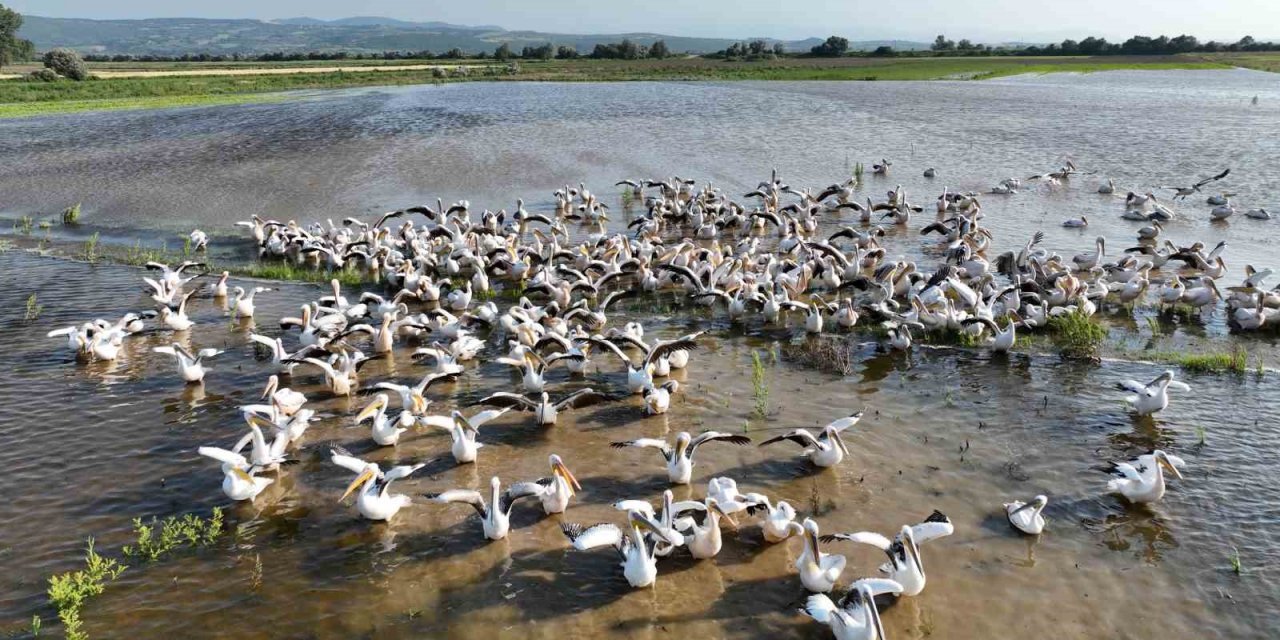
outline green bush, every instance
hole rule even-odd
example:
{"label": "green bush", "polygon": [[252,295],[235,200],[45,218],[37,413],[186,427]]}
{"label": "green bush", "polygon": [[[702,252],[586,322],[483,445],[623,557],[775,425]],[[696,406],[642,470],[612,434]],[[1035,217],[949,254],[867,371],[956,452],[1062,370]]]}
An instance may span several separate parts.
{"label": "green bush", "polygon": [[56,82],[59,78],[58,74],[49,68],[42,68],[31,72],[24,79],[28,81],[37,82]]}
{"label": "green bush", "polygon": [[70,79],[80,81],[89,79],[90,75],[82,58],[78,52],[70,49],[60,48],[46,52],[43,59],[45,68]]}

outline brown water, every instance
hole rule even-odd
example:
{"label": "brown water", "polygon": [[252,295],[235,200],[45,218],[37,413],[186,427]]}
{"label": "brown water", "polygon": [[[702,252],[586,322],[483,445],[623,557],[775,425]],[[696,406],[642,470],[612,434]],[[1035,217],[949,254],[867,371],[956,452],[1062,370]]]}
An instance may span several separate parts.
{"label": "brown water", "polygon": [[[372,450],[367,428],[350,428],[363,399],[326,399],[318,378],[302,371],[290,382],[327,416],[309,429],[295,466],[254,505],[230,506],[232,534],[211,548],[131,568],[82,614],[92,637],[348,638],[353,637],[827,637],[827,631],[794,612],[805,596],[791,568],[800,541],[765,546],[755,525],[744,522],[715,561],[665,560],[655,589],[628,588],[611,552],[570,552],[557,523],[618,520],[608,504],[620,498],[657,498],[667,482],[655,452],[610,450],[611,441],[715,428],[766,438],[785,428],[820,425],[853,408],[872,410],[848,439],[854,454],[840,468],[813,474],[787,449],[709,445],[698,452],[693,487],[676,489],[677,499],[700,496],[710,476],[731,475],[743,488],[787,499],[830,531],[893,530],[940,508],[956,522],[956,535],[925,546],[929,588],[884,613],[892,638],[978,638],[1045,633],[1067,638],[1266,637],[1279,618],[1280,517],[1274,375],[1187,376],[1193,388],[1153,421],[1130,418],[1113,383],[1154,377],[1159,367],[1120,361],[1094,366],[1064,364],[1053,356],[991,357],[979,351],[917,349],[911,356],[884,356],[867,347],[847,379],[817,373],[767,355],[771,416],[752,416],[751,355],[797,338],[791,330],[732,329],[719,317],[637,309],[610,320],[638,319],[659,336],[712,328],[669,415],[644,419],[635,398],[567,414],[550,430],[511,414],[483,431],[479,464],[454,467],[445,435],[419,432],[393,448]],[[1176,182],[1230,163],[1242,207],[1280,201],[1276,138],[1266,135],[1280,110],[1276,76],[1243,72],[1108,74],[971,83],[478,85],[341,92],[292,103],[0,121],[0,157],[16,159],[0,177],[8,215],[47,211],[85,200],[84,232],[153,244],[196,225],[220,235],[253,212],[307,220],[381,210],[421,199],[470,197],[476,206],[507,207],[517,194],[543,208],[556,185],[580,180],[616,199],[609,184],[621,177],[685,174],[739,189],[779,166],[792,184],[820,186],[837,180],[849,161],[895,158],[896,176],[867,182],[873,194],[901,181],[925,201],[942,187],[984,189],[1001,178],[1052,169],[1068,155],[1131,186]],[[129,540],[131,518],[196,513],[226,504],[217,466],[194,453],[199,444],[230,445],[241,433],[238,405],[253,402],[268,369],[254,359],[247,332],[206,299],[196,302],[188,344],[224,348],[202,386],[186,388],[151,349],[172,339],[163,333],[131,338],[117,363],[77,365],[45,331],[149,307],[136,269],[52,260],[12,251],[0,254],[0,463],[10,494],[0,509],[0,621],[18,627],[35,614],[51,618],[42,593],[48,575],[76,568],[87,535],[110,553]],[[550,452],[562,455],[585,487],[566,515],[544,519],[537,508],[518,506],[509,539],[487,544],[469,508],[416,503],[387,525],[369,523],[337,500],[350,477],[326,458],[333,442],[380,463],[431,459],[427,468],[398,487],[410,494],[541,477]],[[1095,180],[1085,177],[1062,189],[986,200],[1000,250],[1044,226],[1052,248],[1076,252],[1095,235],[1130,236],[1118,202],[1094,194]],[[1129,508],[1103,493],[1107,464],[1160,446],[1187,459],[1188,476],[1151,510]],[[1198,202],[1166,232],[1176,242],[1228,238],[1230,266],[1268,265],[1270,223],[1240,219],[1212,227]],[[514,385],[504,366],[480,363],[457,384],[428,392],[440,412]],[[1049,531],[1032,541],[1008,529],[1000,503],[1047,493]],[[274,335],[276,319],[322,293],[306,285],[284,285],[258,299],[258,328]],[[1274,362],[1273,338],[1228,337],[1219,317],[1178,323],[1180,335],[1246,341],[1252,353]],[[553,395],[586,385],[618,392],[623,381],[616,364],[606,361],[581,381],[553,372]],[[406,349],[364,369],[365,381],[417,379]],[[846,544],[846,580],[874,574],[880,552]],[[910,231],[890,237],[891,250],[934,263],[933,246]],[[1097,226],[1082,234],[1057,228],[1059,219],[1097,211]],[[37,290],[44,312],[34,324],[22,322],[23,300]],[[214,251],[239,254],[244,244],[224,237]],[[1228,568],[1233,547],[1240,549],[1244,576]],[[945,176],[927,184],[918,173],[931,164]]]}

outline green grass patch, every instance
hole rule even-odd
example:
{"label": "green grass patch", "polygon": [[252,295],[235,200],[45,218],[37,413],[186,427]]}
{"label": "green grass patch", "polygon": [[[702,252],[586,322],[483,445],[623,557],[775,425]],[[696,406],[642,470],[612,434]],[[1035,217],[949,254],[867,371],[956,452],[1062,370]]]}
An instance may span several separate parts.
{"label": "green grass patch", "polygon": [[153,562],[176,549],[183,546],[192,547],[207,546],[214,543],[223,532],[223,516],[221,508],[214,508],[209,518],[203,518],[194,514],[187,514],[180,517],[170,516],[161,521],[153,519],[148,523],[137,517],[133,523],[137,541],[133,544],[123,547],[122,552],[126,557],[141,558]]}
{"label": "green grass patch", "polygon": [[1052,341],[1064,358],[1073,359],[1096,360],[1100,359],[1101,349],[1109,333],[1105,324],[1095,318],[1077,311],[1049,318],[1047,325]]}
{"label": "green grass patch", "polygon": [[1195,353],[1157,352],[1143,355],[1157,361],[1175,364],[1189,372],[1202,373],[1231,373],[1244,374],[1248,368],[1248,353],[1242,345],[1234,345],[1230,350],[1222,352]]}
{"label": "green grass patch", "polygon": [[[61,100],[54,98],[38,101],[14,102],[0,103],[0,119],[52,115],[92,111],[156,109],[283,101],[285,96],[262,94],[239,94],[237,95],[197,95],[150,97],[141,96],[103,99],[73,99]],[[5,82],[0,82],[2,88]]]}

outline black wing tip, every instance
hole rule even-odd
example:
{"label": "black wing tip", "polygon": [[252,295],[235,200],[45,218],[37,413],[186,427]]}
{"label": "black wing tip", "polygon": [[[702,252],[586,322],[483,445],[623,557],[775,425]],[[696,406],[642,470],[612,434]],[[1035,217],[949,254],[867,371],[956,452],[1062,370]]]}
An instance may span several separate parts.
{"label": "black wing tip", "polygon": [[840,539],[837,534],[824,534],[819,536],[819,541],[823,543],[832,543]]}
{"label": "black wing tip", "polygon": [[940,510],[934,509],[932,513],[923,521],[926,523],[951,523],[949,517],[942,513]]}
{"label": "black wing tip", "polygon": [[739,435],[733,435],[724,439],[727,441],[734,444],[739,445],[744,445],[749,444],[753,442],[751,438],[747,436]]}
{"label": "black wing tip", "polygon": [[632,442],[626,441],[623,442],[611,442],[609,446],[612,448],[619,449],[630,447]]}

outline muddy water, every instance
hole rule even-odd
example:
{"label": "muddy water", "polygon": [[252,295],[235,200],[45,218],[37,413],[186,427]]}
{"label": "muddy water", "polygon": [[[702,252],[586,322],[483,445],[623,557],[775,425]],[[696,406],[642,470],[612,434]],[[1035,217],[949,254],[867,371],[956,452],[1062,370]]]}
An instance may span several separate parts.
{"label": "muddy water", "polygon": [[[455,467],[446,435],[414,432],[395,448],[373,449],[366,429],[350,425],[364,398],[328,399],[317,377],[301,369],[288,384],[308,394],[325,417],[307,432],[295,465],[255,504],[229,506],[231,533],[213,548],[132,567],[83,613],[92,637],[288,638],[531,637],[826,637],[827,632],[794,613],[804,594],[791,567],[800,541],[768,546],[746,518],[715,561],[666,560],[655,589],[632,590],[622,579],[612,552],[571,552],[558,522],[617,521],[608,504],[620,498],[656,498],[666,484],[658,454],[608,448],[611,441],[714,428],[766,438],[783,428],[820,425],[842,412],[866,405],[869,416],[847,437],[854,455],[837,469],[816,473],[796,460],[794,449],[708,445],[698,451],[693,487],[676,489],[676,498],[699,497],[710,476],[731,475],[743,488],[786,499],[831,531],[892,530],[940,508],[954,520],[957,534],[924,547],[929,587],[884,612],[890,638],[981,638],[1047,632],[1062,638],[1264,637],[1280,611],[1276,578],[1278,440],[1272,378],[1191,376],[1193,389],[1154,421],[1129,418],[1111,384],[1118,379],[1154,377],[1154,368],[1118,362],[1096,367],[1061,364],[1054,356],[993,358],[980,352],[921,349],[909,356],[885,356],[867,347],[848,378],[812,372],[770,355],[792,332],[637,309],[611,320],[642,319],[654,334],[672,336],[703,326],[714,330],[681,379],[685,386],[669,415],[644,419],[634,398],[568,413],[550,430],[512,414],[483,429],[479,463]],[[131,338],[116,364],[77,365],[43,334],[52,327],[147,307],[137,269],[69,263],[11,251],[0,255],[0,290],[8,292],[0,319],[0,436],[8,499],[1,502],[0,613],[15,625],[45,610],[41,590],[48,574],[73,568],[86,535],[110,552],[128,540],[130,518],[207,511],[226,504],[217,467],[194,453],[201,444],[230,445],[242,431],[235,406],[249,402],[268,371],[247,342],[248,325],[232,323],[211,299],[193,305],[198,327],[187,336],[161,332]],[[486,543],[469,507],[415,503],[388,525],[362,521],[353,506],[336,503],[350,477],[327,461],[327,447],[336,443],[379,463],[430,460],[419,476],[396,486],[410,494],[479,485],[496,473],[507,482],[544,476],[547,454],[561,454],[585,486],[566,515],[544,518],[534,506],[517,506],[508,540]],[[1136,510],[1102,494],[1106,464],[1159,446],[1185,457],[1189,473],[1156,508]],[[442,412],[515,384],[502,365],[473,364],[459,383],[427,392]],[[225,347],[201,386],[186,387],[149,348],[175,340],[194,347]],[[1036,540],[1013,533],[1001,517],[1001,501],[1049,494],[1048,531]],[[314,287],[287,285],[259,297],[259,330],[275,334],[275,320],[320,293]],[[584,386],[620,392],[623,377],[614,362],[602,361],[583,380],[552,373],[553,396]],[[420,373],[404,349],[363,369],[366,381],[412,379]],[[770,416],[754,417],[750,361],[760,351],[767,366]],[[870,548],[847,547],[846,579],[873,574],[882,557]],[[38,284],[44,315],[24,324],[17,292]],[[1236,577],[1228,566],[1232,547],[1239,547],[1246,573]]]}

